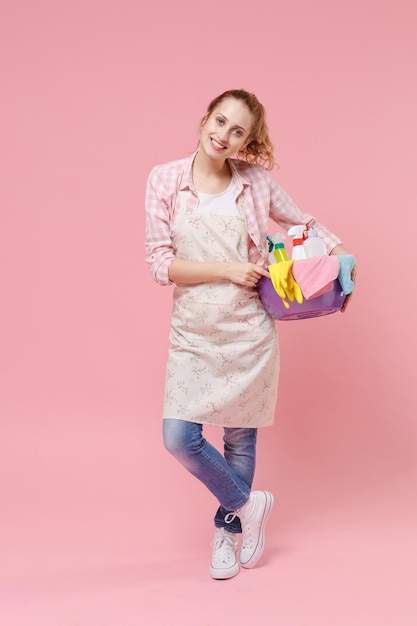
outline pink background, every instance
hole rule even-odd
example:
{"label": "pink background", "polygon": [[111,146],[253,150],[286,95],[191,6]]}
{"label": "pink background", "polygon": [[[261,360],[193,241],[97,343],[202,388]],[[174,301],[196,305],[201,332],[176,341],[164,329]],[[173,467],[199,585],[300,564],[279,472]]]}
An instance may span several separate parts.
{"label": "pink background", "polygon": [[[240,623],[290,626],[415,625],[417,620],[415,593],[417,546],[417,433],[415,401],[415,277],[417,101],[416,4],[413,0],[314,0],[198,3],[184,0],[178,2],[90,1],[15,0],[2,3],[0,21],[1,112],[0,273],[1,277],[0,468],[0,556],[1,621],[8,626],[126,626],[146,624],[210,626],[239,617]],[[282,364],[276,426],[260,433],[256,487],[273,490],[277,503],[268,528],[268,549],[261,566],[222,584],[209,579],[208,570],[215,500],[162,449],[160,420],[172,290],[155,285],[144,262],[144,187],[152,165],[188,155],[196,147],[198,123],[209,100],[225,89],[238,87],[254,91],[266,107],[280,169],[272,174],[304,210],[312,212],[341,237],[358,259],[358,286],[349,312],[321,319],[279,324]],[[217,442],[220,432],[209,431]]]}

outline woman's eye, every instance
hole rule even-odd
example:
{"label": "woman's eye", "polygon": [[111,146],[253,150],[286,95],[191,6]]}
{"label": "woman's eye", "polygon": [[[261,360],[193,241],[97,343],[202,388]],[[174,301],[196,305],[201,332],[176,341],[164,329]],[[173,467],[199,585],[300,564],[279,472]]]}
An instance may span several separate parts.
{"label": "woman's eye", "polygon": [[224,123],[224,120],[221,118],[217,118],[217,123],[220,125]]}

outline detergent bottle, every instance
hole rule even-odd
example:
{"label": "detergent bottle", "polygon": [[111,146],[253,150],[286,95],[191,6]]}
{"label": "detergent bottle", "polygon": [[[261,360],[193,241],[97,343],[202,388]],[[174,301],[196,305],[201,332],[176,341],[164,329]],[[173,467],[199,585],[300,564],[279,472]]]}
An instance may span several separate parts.
{"label": "detergent bottle", "polygon": [[292,259],[297,260],[306,258],[306,254],[304,248],[304,242],[306,226],[304,225],[297,225],[291,227],[288,231],[288,235],[293,237]]}
{"label": "detergent bottle", "polygon": [[288,256],[285,247],[284,243],[285,235],[279,232],[271,235],[267,236],[269,254],[268,255],[268,260],[269,264],[272,264],[283,261],[289,261]]}
{"label": "detergent bottle", "polygon": [[307,229],[306,234],[307,235],[304,241],[304,249],[306,257],[308,258],[326,255],[327,251],[324,243],[322,239],[318,237],[316,229],[312,227]]}

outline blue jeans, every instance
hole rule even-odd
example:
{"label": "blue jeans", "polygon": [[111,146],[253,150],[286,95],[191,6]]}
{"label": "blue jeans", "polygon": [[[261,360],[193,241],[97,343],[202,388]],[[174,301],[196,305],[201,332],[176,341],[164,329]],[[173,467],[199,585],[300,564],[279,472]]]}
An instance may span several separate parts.
{"label": "blue jeans", "polygon": [[248,500],[253,480],[255,468],[257,428],[224,428],[224,456],[203,437],[203,425],[176,419],[163,419],[163,436],[165,447],[188,471],[202,482],[215,496],[220,504],[214,519],[215,526],[219,528],[224,527],[231,533],[241,533],[241,525],[238,515],[229,524],[225,520],[226,515],[241,508]]}

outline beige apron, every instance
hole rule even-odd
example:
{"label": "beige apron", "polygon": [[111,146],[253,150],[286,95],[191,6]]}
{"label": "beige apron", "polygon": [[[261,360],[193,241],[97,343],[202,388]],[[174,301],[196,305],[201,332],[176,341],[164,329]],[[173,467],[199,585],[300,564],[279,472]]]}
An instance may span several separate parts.
{"label": "beige apron", "polygon": [[[165,397],[163,417],[230,427],[259,427],[273,424],[279,371],[279,354],[275,324],[260,302],[256,289],[237,285],[226,279],[192,285],[177,285],[174,291],[169,356],[167,365]],[[173,241],[177,258],[205,262],[248,262],[248,234],[243,202],[238,203],[240,214],[236,216],[209,215],[186,212],[188,192],[182,192],[181,207],[178,211],[173,232]]]}

